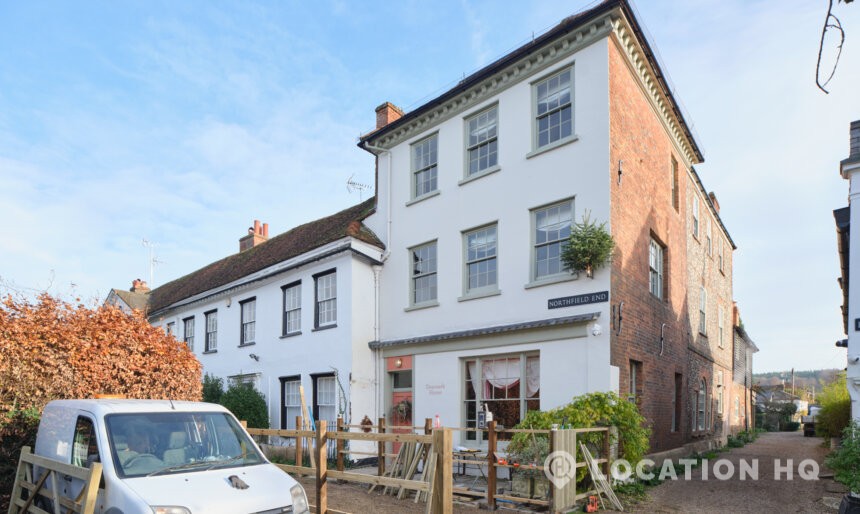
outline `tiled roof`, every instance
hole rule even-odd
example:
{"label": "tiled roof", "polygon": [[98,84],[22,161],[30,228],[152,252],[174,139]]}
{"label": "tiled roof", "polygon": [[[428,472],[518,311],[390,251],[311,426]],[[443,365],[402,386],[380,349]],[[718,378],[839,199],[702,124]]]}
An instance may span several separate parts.
{"label": "tiled roof", "polygon": [[137,310],[144,311],[146,310],[149,297],[149,293],[143,293],[128,291],[127,290],[113,289],[112,291],[124,302],[131,308]]}
{"label": "tiled roof", "polygon": [[361,223],[375,210],[375,198],[371,198],[366,201],[327,217],[301,225],[243,252],[229,256],[155,289],[150,294],[150,315],[179,301],[232,282],[276,264],[348,236],[382,248],[385,246],[372,231]]}

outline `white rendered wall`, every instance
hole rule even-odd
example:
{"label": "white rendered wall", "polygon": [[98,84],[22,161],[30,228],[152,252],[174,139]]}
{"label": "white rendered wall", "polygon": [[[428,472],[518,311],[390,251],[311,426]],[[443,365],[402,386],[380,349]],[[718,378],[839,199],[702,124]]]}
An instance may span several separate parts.
{"label": "white rendered wall", "polygon": [[[238,292],[222,293],[210,300],[197,303],[152,322],[155,326],[163,326],[172,321],[176,323],[176,338],[181,341],[184,337],[183,319],[193,315],[195,319],[194,353],[203,366],[203,372],[226,379],[231,376],[246,374],[259,374],[259,388],[267,399],[271,427],[280,429],[281,413],[280,377],[300,375],[308,408],[313,406],[311,374],[337,372],[339,380],[352,404],[352,412],[365,412],[372,408],[372,391],[368,390],[368,376],[372,377],[372,361],[367,343],[372,339],[373,319],[367,312],[373,305],[357,302],[355,298],[372,298],[373,284],[371,266],[347,250],[274,277],[239,288]],[[314,331],[315,300],[313,275],[337,268],[337,327]],[[282,337],[283,287],[298,280],[302,282],[301,335]],[[241,319],[240,301],[256,296],[255,344],[240,347]],[[205,312],[218,308],[218,337],[217,352],[205,354]],[[365,370],[354,374],[353,359],[361,362]],[[361,382],[359,387],[352,388],[350,376]],[[258,355],[259,361],[252,359],[249,354]]]}
{"label": "white rendered wall", "polygon": [[[598,270],[594,277],[529,288],[532,247],[531,209],[573,197],[576,221],[588,210],[593,220],[609,221],[609,144],[607,39],[603,39],[559,63],[537,73],[463,113],[431,127],[379,156],[378,210],[366,223],[383,239],[387,229],[389,164],[391,168],[391,240],[386,242],[390,252],[381,276],[380,339],[386,340],[600,311],[599,323],[608,328],[610,302],[549,310],[546,301],[551,298],[610,290],[609,270]],[[527,159],[532,149],[532,81],[574,64],[574,131],[579,140]],[[498,224],[498,283],[501,295],[458,302],[463,293],[463,231],[489,223]],[[458,182],[464,178],[464,119],[494,103],[498,103],[499,171],[459,186]],[[433,240],[438,244],[438,306],[408,312],[410,288],[409,248]],[[438,131],[438,195],[407,206],[411,198],[410,144]],[[598,364],[605,368],[605,388],[609,387],[608,329],[600,336],[606,346],[605,359]]]}
{"label": "white rendered wall", "polygon": [[860,173],[860,165],[855,165],[858,169],[842,171],[850,171],[850,190],[849,199],[851,227],[849,249],[849,269],[853,278],[849,281],[848,349],[847,378],[848,388],[851,400],[852,417],[860,422],[860,332],[855,330],[855,320],[860,318],[860,273],[856,273],[860,268]]}

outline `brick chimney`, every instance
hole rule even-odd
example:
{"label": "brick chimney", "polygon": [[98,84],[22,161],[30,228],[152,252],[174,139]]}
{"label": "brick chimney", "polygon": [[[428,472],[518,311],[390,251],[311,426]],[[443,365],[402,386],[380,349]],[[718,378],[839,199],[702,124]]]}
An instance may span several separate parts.
{"label": "brick chimney", "polygon": [[714,192],[709,192],[709,197],[712,203],[717,214],[719,214],[720,210],[720,206],[718,201]]}
{"label": "brick chimney", "polygon": [[395,121],[403,116],[403,111],[393,104],[389,102],[386,102],[376,108],[376,128],[377,130]]}
{"label": "brick chimney", "polygon": [[136,293],[146,293],[150,292],[150,288],[148,286],[146,282],[138,278],[133,281],[132,286],[129,291]]}
{"label": "brick chimney", "polygon": [[737,328],[740,324],[740,316],[739,309],[736,302],[733,302],[733,326]]}
{"label": "brick chimney", "polygon": [[240,252],[247,250],[265,242],[268,240],[268,223],[261,224],[259,220],[254,220],[254,226],[248,228],[248,234],[239,239],[240,247]]}

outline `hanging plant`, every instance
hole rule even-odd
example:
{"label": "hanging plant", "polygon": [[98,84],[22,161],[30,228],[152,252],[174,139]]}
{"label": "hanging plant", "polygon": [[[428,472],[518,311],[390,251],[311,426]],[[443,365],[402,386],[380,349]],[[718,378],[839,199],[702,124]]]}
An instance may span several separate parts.
{"label": "hanging plant", "polygon": [[586,211],[583,215],[581,222],[574,222],[568,242],[562,253],[561,258],[566,268],[575,273],[584,271],[589,278],[593,278],[594,270],[607,264],[611,258],[615,245],[613,238],[606,229],[606,222],[598,224],[590,219],[590,212]]}
{"label": "hanging plant", "polygon": [[366,414],[360,423],[361,427],[361,428],[364,433],[370,433],[373,427],[373,422]]}

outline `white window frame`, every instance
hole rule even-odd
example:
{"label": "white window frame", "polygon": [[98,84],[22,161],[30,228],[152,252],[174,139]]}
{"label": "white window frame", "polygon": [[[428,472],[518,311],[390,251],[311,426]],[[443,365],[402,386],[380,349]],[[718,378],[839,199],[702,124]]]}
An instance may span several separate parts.
{"label": "white window frame", "polygon": [[[561,257],[569,237],[574,220],[574,198],[570,198],[538,207],[531,210],[531,242],[532,246],[530,264],[530,281],[537,283],[559,279],[573,278],[572,274],[565,269]],[[538,253],[541,248],[548,248],[558,245],[558,265],[559,272],[539,274],[539,264]],[[554,226],[548,232],[558,232],[558,237],[538,243],[538,218],[542,212],[548,216],[553,215],[552,211],[559,208],[559,215],[558,222],[550,225],[544,225],[545,230]],[[566,220],[560,217],[565,206],[570,214],[570,219]],[[555,260],[547,258],[548,266]],[[567,229],[563,227],[567,220]]]}
{"label": "white window frame", "polygon": [[718,267],[719,271],[724,272],[724,242],[722,237],[718,237]]}
{"label": "white window frame", "polygon": [[[425,306],[438,304],[438,281],[437,277],[438,269],[438,248],[437,241],[431,241],[416,246],[409,249],[409,264],[410,300],[409,302],[411,306]],[[418,282],[424,282],[425,278],[428,283],[428,297],[418,300],[417,295],[419,291]],[[425,259],[423,257],[420,261],[416,261],[417,255],[426,251],[431,254]],[[428,268],[424,269],[418,269],[418,262],[426,264]]]}
{"label": "white window frame", "polygon": [[205,323],[205,342],[204,351],[205,353],[217,351],[217,337],[218,331],[217,309],[204,313]]}
{"label": "white window frame", "polygon": [[296,429],[296,416],[302,416],[301,397],[300,393],[301,381],[301,377],[294,377],[284,381],[282,385],[283,391],[284,405],[285,429]]}
{"label": "white window frame", "polygon": [[288,336],[301,334],[301,310],[302,284],[300,280],[283,286],[283,303],[284,307],[282,325],[282,336]]}
{"label": "white window frame", "polygon": [[333,327],[337,326],[337,274],[336,269],[333,269],[314,275],[315,293],[315,329],[320,329]]}
{"label": "white window frame", "polygon": [[244,346],[254,344],[255,338],[256,298],[254,297],[239,302],[240,308],[240,315],[241,319],[240,324],[241,329],[240,340],[240,346]]}
{"label": "white window frame", "polygon": [[[410,181],[411,187],[410,197],[414,200],[423,199],[439,192],[438,175],[438,133],[434,133],[410,145],[411,171],[411,177]],[[418,188],[419,183],[418,176],[423,173],[427,173],[432,177],[424,183],[431,183],[435,182],[435,186],[424,190],[419,195]],[[418,150],[426,145],[426,152],[430,155],[426,163],[420,162],[417,156]],[[435,154],[435,159],[431,157]]]}
{"label": "white window frame", "polygon": [[734,411],[733,420],[735,424],[738,424],[740,420],[740,403],[739,396],[736,395],[734,399]]}
{"label": "white window frame", "polygon": [[711,218],[707,216],[706,221],[706,242],[707,253],[710,257],[713,255],[712,232],[712,225]]}
{"label": "white window frame", "polygon": [[228,378],[228,386],[231,385],[246,384],[250,385],[257,391],[263,394],[260,388],[260,373],[251,373],[249,374],[242,374],[230,376]]}
{"label": "white window frame", "polygon": [[192,351],[194,350],[194,342],[195,320],[195,316],[191,316],[183,319],[183,340],[188,348]]}
{"label": "white window frame", "polygon": [[[333,376],[320,376],[316,378],[316,395],[315,402],[319,415],[319,419],[327,421],[330,427],[335,424],[338,416],[338,396],[337,377]],[[332,419],[328,419],[323,416],[322,408],[331,409],[333,414]],[[325,383],[326,391],[322,390]]]}
{"label": "white window frame", "polygon": [[707,335],[707,290],[703,285],[700,292],[699,321],[699,330],[700,334]]}
{"label": "white window frame", "polygon": [[[465,156],[464,180],[475,178],[491,173],[499,169],[498,159],[499,155],[498,139],[499,121],[499,114],[497,103],[483,109],[476,113],[464,119],[464,140]],[[486,158],[487,162],[485,166],[481,167],[481,161],[480,152],[486,148],[487,153]],[[478,161],[476,168],[472,170],[473,159]],[[473,132],[477,132],[476,141],[472,141]],[[486,116],[486,122],[483,126],[479,125]],[[472,154],[477,151],[478,158],[474,159]],[[494,120],[490,120],[491,116]]]}
{"label": "white window frame", "polygon": [[[555,71],[537,80],[532,83],[532,104],[533,120],[532,124],[533,136],[533,153],[554,148],[576,139],[575,130],[575,81],[574,66],[571,65]],[[538,113],[540,90],[545,84],[548,89],[550,81],[560,78],[563,74],[569,74],[568,91],[568,102],[562,102],[543,113]],[[566,108],[570,108],[570,134],[562,135],[562,123],[559,124],[559,136],[553,140],[549,135],[545,144],[540,144],[540,121],[555,114],[561,114]],[[564,88],[560,88],[554,94],[562,92]]]}
{"label": "white window frame", "polygon": [[724,310],[722,305],[718,305],[718,345],[721,349],[725,347],[724,338]]}
{"label": "white window frame", "polygon": [[723,414],[724,387],[723,380],[723,371],[719,370],[716,373],[716,385],[717,391],[716,408],[718,416]]}
{"label": "white window frame", "polygon": [[652,295],[662,300],[664,297],[665,290],[664,277],[665,247],[652,236],[649,245],[649,289]]}
{"label": "white window frame", "polygon": [[697,392],[696,415],[695,417],[697,422],[696,427],[697,431],[702,431],[706,430],[707,424],[707,382],[703,377],[699,384],[699,391]]}
{"label": "white window frame", "polygon": [[[499,272],[498,260],[499,250],[498,224],[495,222],[462,232],[464,265],[463,270],[464,277],[463,288],[463,299],[471,297],[479,297],[498,292]],[[494,236],[493,251],[492,255],[486,254],[482,257],[475,257],[470,259],[470,249],[469,240],[471,236],[478,235],[482,233],[490,234],[490,230]],[[485,285],[477,285],[474,287],[470,287],[471,279],[470,266],[482,263],[488,263],[492,261],[495,267],[494,272],[495,278],[493,282]],[[475,246],[489,246],[489,244]],[[487,275],[489,275],[489,269],[487,269]]]}
{"label": "white window frame", "polygon": [[697,194],[694,194],[693,199],[692,214],[693,218],[692,225],[693,223],[692,232],[694,236],[698,241],[699,235],[699,199]]}
{"label": "white window frame", "polygon": [[[527,380],[528,368],[527,364],[530,359],[537,359],[538,365],[538,375],[540,375],[540,353],[535,351],[507,354],[480,355],[472,357],[462,358],[461,363],[462,377],[460,381],[461,387],[461,413],[464,427],[469,423],[467,402],[475,402],[476,414],[482,408],[485,401],[498,401],[498,399],[485,398],[483,379],[484,375],[482,363],[486,361],[519,358],[520,362],[519,374],[522,385],[524,379]],[[538,401],[538,411],[540,407],[541,392],[539,386],[536,398],[528,398],[526,388],[520,387],[520,397],[515,399],[520,402],[520,421],[527,415],[527,402],[532,401]],[[467,375],[468,363],[475,361],[475,374],[472,378],[475,385],[475,400],[466,399]],[[461,439],[464,443],[480,445],[484,440],[482,431],[475,432],[464,432]],[[474,434],[475,439],[468,439]]]}

